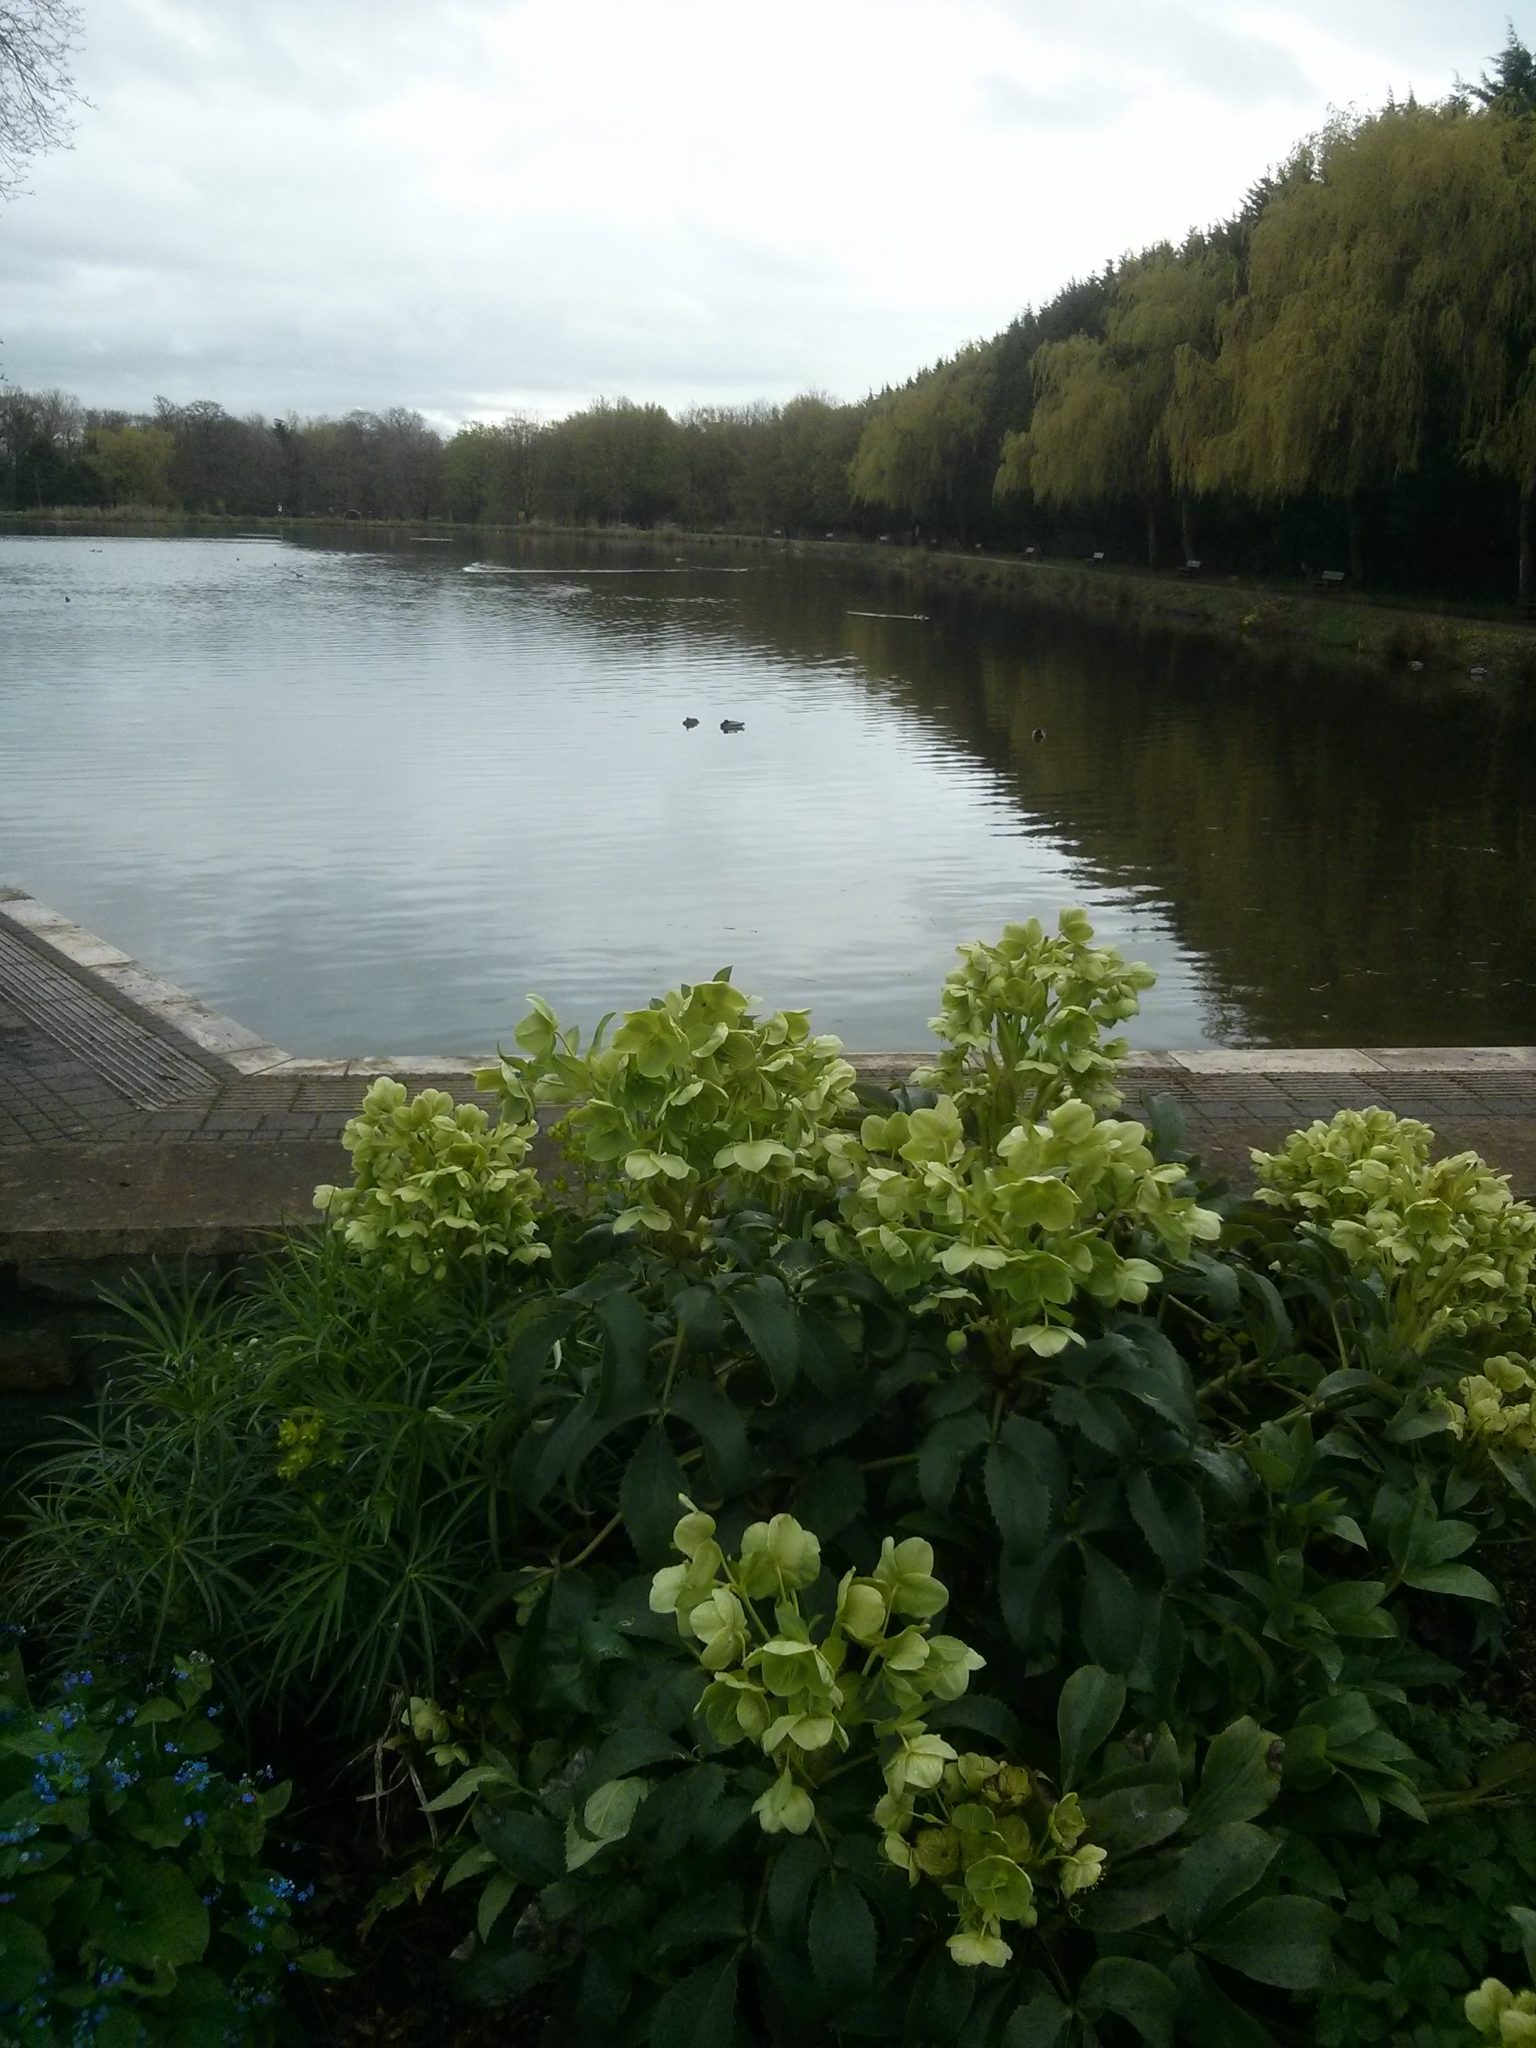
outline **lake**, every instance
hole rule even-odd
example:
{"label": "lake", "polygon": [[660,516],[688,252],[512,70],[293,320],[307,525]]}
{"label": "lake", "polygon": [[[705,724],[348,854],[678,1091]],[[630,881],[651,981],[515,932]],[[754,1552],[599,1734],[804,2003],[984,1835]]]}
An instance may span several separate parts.
{"label": "lake", "polygon": [[919,1048],[956,943],[1069,903],[1085,905],[1100,935],[1159,972],[1132,1034],[1141,1046],[1536,1042],[1536,707],[1441,684],[1280,669],[1193,639],[1091,628],[955,595],[925,599],[877,570],[728,548],[688,553],[574,541],[0,536],[0,879],[23,887],[295,1053],[482,1051],[509,1039],[529,990],[580,1022],[724,967],[770,1007],[804,1006],[856,1051]]}

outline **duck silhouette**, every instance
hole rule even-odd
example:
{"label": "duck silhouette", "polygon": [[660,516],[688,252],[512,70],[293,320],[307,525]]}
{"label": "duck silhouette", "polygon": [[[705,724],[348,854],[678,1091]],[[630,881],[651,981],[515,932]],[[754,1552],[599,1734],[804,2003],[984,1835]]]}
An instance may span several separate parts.
{"label": "duck silhouette", "polygon": [[688,716],[683,721],[683,725],[685,729],[692,729],[698,726],[699,721],[696,717]]}
{"label": "duck silhouette", "polygon": [[723,733],[739,732],[745,730],[745,723],[727,718],[721,720],[720,729]]}

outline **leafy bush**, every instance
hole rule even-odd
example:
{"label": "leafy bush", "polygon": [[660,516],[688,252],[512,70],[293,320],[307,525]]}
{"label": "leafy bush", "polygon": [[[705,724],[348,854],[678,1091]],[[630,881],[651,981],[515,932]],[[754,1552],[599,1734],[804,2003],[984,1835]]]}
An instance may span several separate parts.
{"label": "leafy bush", "polygon": [[499,1503],[474,1455],[503,1406],[505,1309],[487,1296],[473,1267],[465,1284],[403,1289],[392,1253],[367,1262],[339,1236],[296,1244],[270,1261],[249,1298],[196,1306],[185,1318],[148,1301],[136,1304],[137,1336],[103,1406],[38,1473],[36,1497],[6,1564],[12,1602],[74,1662],[85,1639],[110,1637],[146,1661],[197,1648],[217,1659],[224,1685],[243,1717],[270,1706],[285,1718],[319,1711],[343,1742],[374,1729],[392,1685],[431,1686],[474,1633],[471,1614],[481,1586],[504,1566]]}
{"label": "leafy bush", "polygon": [[[1507,2044],[1536,2041],[1536,1992],[1528,1989],[1513,1993],[1501,1980],[1489,1978],[1464,2000],[1464,2018],[1484,2042]],[[1536,1978],[1536,1911],[1519,1907],[1510,1909],[1510,1917],[1519,1929],[1526,1974]]]}
{"label": "leafy bush", "polygon": [[1507,1177],[1492,1173],[1472,1152],[1430,1162],[1433,1133],[1421,1122],[1374,1108],[1363,1112],[1346,1111],[1292,1135],[1277,1155],[1255,1154],[1263,1201],[1302,1212],[1304,1226],[1343,1251],[1353,1269],[1372,1276],[1388,1298],[1393,1329],[1405,1345],[1422,1351],[1440,1335],[1497,1335],[1503,1344],[1536,1344],[1536,1211],[1512,1198]]}
{"label": "leafy bush", "polygon": [[[491,1076],[514,1132],[557,1105],[573,1191],[528,1212],[545,1259],[432,1259],[431,1285],[401,1286],[401,1246],[338,1232],[278,1257],[258,1298],[149,1339],[142,1376],[81,1450],[55,1465],[19,1548],[22,1589],[77,1625],[115,1612],[130,1636],[217,1646],[240,1702],[314,1711],[396,1759],[395,1827],[421,1789],[421,1833],[378,1907],[475,1882],[474,1932],[454,1953],[462,1995],[537,2006],[548,2032],[656,2043],[863,2037],[979,2044],[1310,2041],[1349,2012],[1396,2013],[1382,1957],[1349,1916],[1378,1842],[1432,1841],[1528,1798],[1532,1760],[1467,1702],[1505,1640],[1497,1561],[1521,1556],[1536,1499],[1529,1416],[1534,1216],[1476,1159],[1432,1163],[1426,1131],[1373,1111],[1318,1125],[1260,1164],[1264,1199],[1243,1203],[1202,1181],[1179,1151],[1168,1104],[1116,1118],[1114,1026],[1146,983],[1069,912],[1054,939],[1028,924],[966,954],[936,1023],[949,1048],[905,1090],[870,1090],[797,1012],[761,1019],[726,977],[675,992],[582,1048],[539,1003]],[[1491,1896],[1524,1882],[1517,1837],[1499,1820]],[[503,1169],[489,1128],[454,1202]],[[390,1100],[384,1116],[405,1137],[442,1115]]]}
{"label": "leafy bush", "polygon": [[382,1077],[367,1089],[360,1114],[345,1125],[341,1141],[354,1162],[352,1187],[320,1186],[314,1201],[351,1247],[383,1267],[396,1266],[405,1277],[443,1279],[464,1260],[506,1261],[523,1266],[548,1257],[548,1247],[536,1241],[537,1177],[524,1163],[534,1125],[492,1124],[485,1111],[473,1104],[458,1105],[443,1091],[426,1089],[410,1100],[400,1082]]}
{"label": "leafy bush", "polygon": [[113,2048],[154,2041],[196,2048],[267,2040],[285,1978],[294,1971],[338,1974],[329,1952],[306,1945],[293,1925],[293,1909],[308,1895],[261,1861],[267,1825],[287,1804],[289,1788],[227,1777],[207,1759],[219,1744],[208,1664],[193,1659],[177,1668],[169,1692],[135,1700],[85,1669],[65,1674],[41,1707],[30,1704],[14,1643],[0,1663],[0,2038],[47,2044],[92,2040]]}
{"label": "leafy bush", "polygon": [[589,1199],[610,1207],[614,1232],[642,1231],[695,1251],[709,1244],[711,1219],[745,1206],[771,1207],[789,1224],[807,1201],[830,1192],[826,1151],[827,1129],[854,1108],[854,1073],[835,1038],[811,1036],[806,1012],[780,1012],[760,1021],[750,1015],[750,999],[730,984],[728,970],[707,983],[685,987],[624,1018],[609,1047],[603,1045],[608,1019],[602,1021],[585,1056],[575,1029],[566,1029],[538,997],[514,1036],[524,1051],[477,1075],[477,1085],[498,1090],[511,1113],[531,1120],[541,1104],[569,1106],[560,1130],[579,1166]]}

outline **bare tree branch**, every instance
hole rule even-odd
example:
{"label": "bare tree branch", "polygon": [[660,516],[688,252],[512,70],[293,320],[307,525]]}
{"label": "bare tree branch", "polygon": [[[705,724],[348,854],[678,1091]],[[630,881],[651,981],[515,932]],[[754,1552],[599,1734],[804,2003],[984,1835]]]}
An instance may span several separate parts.
{"label": "bare tree branch", "polygon": [[77,88],[69,66],[83,35],[81,9],[70,0],[0,0],[0,199],[16,196],[31,158],[45,151],[69,146],[74,123],[74,108],[88,104]]}

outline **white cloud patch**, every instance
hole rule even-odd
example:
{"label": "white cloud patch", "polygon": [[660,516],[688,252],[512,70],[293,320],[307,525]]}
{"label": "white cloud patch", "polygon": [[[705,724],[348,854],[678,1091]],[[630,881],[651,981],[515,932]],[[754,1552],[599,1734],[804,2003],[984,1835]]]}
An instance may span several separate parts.
{"label": "white cloud patch", "polygon": [[90,99],[72,152],[36,164],[31,193],[0,214],[7,284],[0,366],[15,383],[64,385],[90,403],[145,407],[157,391],[266,413],[412,404],[445,421],[521,404],[553,415],[603,392],[672,404],[786,397],[811,385],[848,397],[904,377],[1112,256],[1219,216],[1333,104],[1373,103],[1391,89],[1432,95],[1481,70],[1505,39],[1504,5],[1473,0],[1101,0],[1069,10],[1054,0],[645,0],[466,0],[430,8],[395,0],[86,0],[87,46],[77,74]]}

